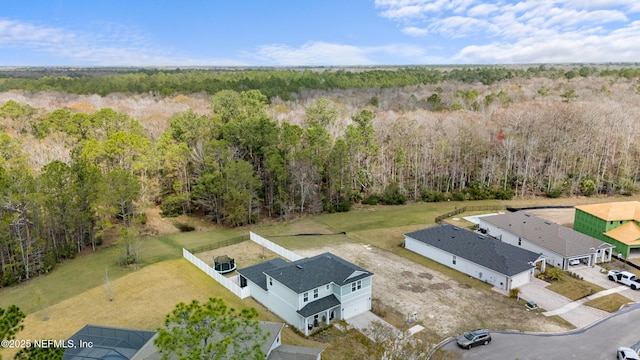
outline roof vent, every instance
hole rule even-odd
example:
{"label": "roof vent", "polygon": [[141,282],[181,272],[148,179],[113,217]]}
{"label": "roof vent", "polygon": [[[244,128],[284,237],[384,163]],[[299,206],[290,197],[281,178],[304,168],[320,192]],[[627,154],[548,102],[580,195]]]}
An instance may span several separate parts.
{"label": "roof vent", "polygon": [[548,225],[551,225],[551,222],[547,221],[543,222]]}
{"label": "roof vent", "polygon": [[531,215],[527,213],[523,214],[527,217],[530,217]]}
{"label": "roof vent", "polygon": [[295,266],[299,269],[303,269],[304,268],[300,265],[298,264]]}

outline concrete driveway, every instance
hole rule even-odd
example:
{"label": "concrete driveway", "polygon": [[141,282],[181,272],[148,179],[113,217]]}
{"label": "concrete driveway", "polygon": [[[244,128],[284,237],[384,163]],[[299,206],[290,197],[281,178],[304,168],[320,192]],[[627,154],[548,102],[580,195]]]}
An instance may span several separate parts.
{"label": "concrete driveway", "polygon": [[[584,305],[582,304],[593,297],[586,298],[576,301],[572,301],[561,295],[547,289],[548,283],[535,277],[530,283],[520,287],[521,291],[521,298],[535,302],[546,311],[543,314],[547,316],[558,315],[578,328],[584,327],[600,320],[610,315],[610,313]],[[577,266],[569,269],[580,276],[585,280],[603,287],[608,290],[604,293],[593,296],[604,295],[614,292],[617,292],[635,302],[640,302],[640,291],[634,291],[625,286],[609,281],[606,276],[606,272],[599,266],[592,267],[582,266]]]}

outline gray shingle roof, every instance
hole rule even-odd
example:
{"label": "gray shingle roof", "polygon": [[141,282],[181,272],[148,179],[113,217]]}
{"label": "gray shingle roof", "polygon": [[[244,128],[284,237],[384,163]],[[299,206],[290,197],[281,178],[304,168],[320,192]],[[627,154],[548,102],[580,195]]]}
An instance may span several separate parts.
{"label": "gray shingle roof", "polygon": [[437,226],[409,233],[405,235],[419,241],[480,265],[508,276],[513,276],[534,267],[533,263],[542,255],[499,241],[495,239],[472,232],[449,224],[443,224]]}
{"label": "gray shingle roof", "polygon": [[374,274],[337,256],[327,252],[313,257],[302,259],[279,267],[266,269],[264,273],[299,294],[312,289],[332,283],[342,286],[350,283],[373,275]]}
{"label": "gray shingle roof", "polygon": [[324,297],[318,300],[312,302],[308,304],[301,309],[297,311],[297,312],[304,317],[308,317],[312,315],[318,314],[319,312],[327,310],[337,306],[341,304],[339,300],[332,293],[332,295]]}
{"label": "gray shingle roof", "polygon": [[237,270],[237,272],[247,279],[261,287],[262,289],[267,290],[266,279],[264,272],[269,269],[278,268],[290,264],[282,259],[276,258],[269,261],[261,263],[241,269]]}
{"label": "gray shingle roof", "polygon": [[269,356],[267,360],[313,360],[317,359],[319,355],[323,350],[323,349],[305,347],[286,345],[281,345],[281,346],[273,350]]}
{"label": "gray shingle roof", "polygon": [[522,211],[490,216],[480,218],[480,223],[486,222],[547,249],[564,257],[569,257],[588,254],[594,252],[590,248],[598,248],[602,246],[608,246],[608,244],[592,237],[569,228],[543,219]]}

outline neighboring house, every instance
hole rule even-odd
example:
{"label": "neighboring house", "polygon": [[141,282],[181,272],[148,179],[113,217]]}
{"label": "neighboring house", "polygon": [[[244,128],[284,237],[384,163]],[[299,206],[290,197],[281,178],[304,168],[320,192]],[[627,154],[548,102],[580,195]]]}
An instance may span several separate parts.
{"label": "neighboring house", "polygon": [[371,309],[372,287],[372,273],[330,253],[326,253],[289,263],[281,259],[276,259],[238,270],[240,287],[250,287],[251,296],[281,318],[307,335],[315,328],[328,323],[333,319],[348,319]]}
{"label": "neighboring house", "polygon": [[[82,360],[97,359],[120,360],[161,360],[161,355],[153,343],[158,333],[147,331],[91,325],[87,325],[69,339],[74,341],[75,347],[67,349],[62,360]],[[321,360],[322,349],[285,345],[281,343],[282,336],[281,332],[284,327],[283,323],[260,321],[260,325],[263,331],[268,334],[267,338],[262,348],[267,360],[287,360],[291,359],[302,360]],[[92,346],[78,346],[81,341]]]}
{"label": "neighboring house", "polygon": [[568,270],[570,265],[582,264],[592,266],[596,263],[610,261],[613,247],[609,244],[569,228],[522,211],[483,217],[479,218],[479,230],[506,243],[544,255],[546,263],[564,270]]}
{"label": "neighboring house", "polygon": [[490,284],[498,288],[508,291],[528,283],[533,277],[537,262],[544,264],[544,258],[541,254],[532,252],[471,231],[448,224],[444,224],[405,234],[404,247],[444,265]]}
{"label": "neighboring house", "polygon": [[636,201],[629,201],[627,202],[616,202],[576,206],[574,218],[574,230],[578,231],[613,245],[616,253],[623,257],[628,258],[632,250],[636,249],[640,249],[640,202]]}

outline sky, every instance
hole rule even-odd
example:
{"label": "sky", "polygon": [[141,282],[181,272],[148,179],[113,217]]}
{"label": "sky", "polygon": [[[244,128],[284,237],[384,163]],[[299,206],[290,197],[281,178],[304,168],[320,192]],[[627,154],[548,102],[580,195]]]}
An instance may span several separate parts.
{"label": "sky", "polygon": [[129,0],[0,0],[0,66],[313,66],[471,64],[590,63],[615,62],[640,62],[640,0],[497,0],[491,1],[469,0]]}

